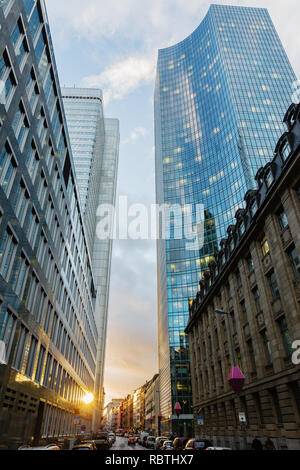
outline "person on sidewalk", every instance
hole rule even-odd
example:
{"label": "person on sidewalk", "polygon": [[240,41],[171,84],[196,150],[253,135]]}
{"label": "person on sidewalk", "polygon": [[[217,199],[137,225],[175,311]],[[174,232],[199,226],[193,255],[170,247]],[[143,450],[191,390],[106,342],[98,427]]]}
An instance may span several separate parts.
{"label": "person on sidewalk", "polygon": [[265,450],[272,450],[270,451],[276,450],[275,446],[273,442],[270,438],[271,437],[268,437],[265,443]]}
{"label": "person on sidewalk", "polygon": [[255,451],[261,451],[263,450],[263,446],[261,442],[257,437],[258,436],[254,436],[254,438],[252,444],[251,449]]}

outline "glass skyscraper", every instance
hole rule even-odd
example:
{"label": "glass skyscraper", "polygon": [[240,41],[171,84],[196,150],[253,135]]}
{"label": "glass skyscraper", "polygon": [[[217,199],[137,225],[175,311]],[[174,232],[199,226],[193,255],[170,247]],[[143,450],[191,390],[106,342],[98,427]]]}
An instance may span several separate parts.
{"label": "glass skyscraper", "polygon": [[79,430],[73,416],[78,415],[81,425],[85,425],[87,432],[91,430],[93,405],[88,406],[83,403],[84,395],[95,390],[98,334],[95,318],[96,290],[80,198],[76,183],[76,175],[68,133],[45,5],[41,0],[11,0],[0,2],[0,80],[4,86],[0,106],[0,348],[2,353],[0,368],[0,445],[16,446],[23,442],[32,443],[33,435],[37,441],[75,435]]}
{"label": "glass skyscraper", "polygon": [[73,156],[82,208],[85,216],[86,229],[89,237],[89,243],[90,249],[92,251],[96,226],[96,219],[95,215],[97,210],[100,181],[100,175],[104,149],[105,137],[103,102],[102,91],[97,89],[62,88],[62,92]]}
{"label": "glass skyscraper", "polygon": [[102,204],[115,205],[117,182],[119,150],[119,121],[115,119],[104,119],[102,91],[97,89],[62,88],[63,98],[79,189],[82,209],[85,217],[85,224],[89,239],[89,245],[92,261],[93,272],[95,276],[95,285],[97,293],[95,315],[98,332],[95,396],[98,405],[94,408],[98,410],[94,418],[94,430],[99,425],[99,410],[103,409],[103,398],[102,394],[104,375],[106,337],[108,312],[112,246],[112,240],[102,240],[97,237],[96,230],[98,221],[97,212],[98,206]]}
{"label": "glass skyscraper", "polygon": [[162,424],[169,427],[175,418],[174,405],[178,400],[183,410],[179,425],[191,426],[192,414],[191,387],[188,344],[184,331],[189,315],[188,299],[196,296],[198,284],[212,259],[219,242],[226,235],[225,231],[233,219],[238,208],[242,206],[245,192],[253,187],[257,170],[272,158],[275,145],[284,130],[282,118],[291,101],[293,81],[297,80],[268,13],[265,9],[212,5],[199,27],[188,37],[176,45],[159,51],[155,97],[156,171],[157,204],[204,204],[205,212],[204,247],[197,251],[188,251],[184,240],[160,240],[157,247],[158,255],[158,302],[159,336],[160,395],[163,418]]}

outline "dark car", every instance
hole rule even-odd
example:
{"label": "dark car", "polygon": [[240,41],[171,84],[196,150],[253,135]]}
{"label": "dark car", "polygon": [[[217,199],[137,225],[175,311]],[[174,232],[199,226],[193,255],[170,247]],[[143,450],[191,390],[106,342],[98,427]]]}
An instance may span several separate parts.
{"label": "dark car", "polygon": [[184,450],[193,450],[200,451],[205,450],[212,445],[210,441],[206,439],[190,439],[187,443]]}
{"label": "dark car", "polygon": [[178,437],[174,439],[173,444],[173,450],[178,451],[184,450],[186,445],[190,438]]}
{"label": "dark car", "polygon": [[92,444],[88,443],[81,443],[83,444],[75,445],[72,450],[75,451],[91,451],[95,450],[94,446]]}
{"label": "dark car", "polygon": [[95,440],[95,445],[96,443],[97,450],[109,450],[111,446],[111,442],[110,442],[108,433],[106,432],[102,432],[98,434]]}
{"label": "dark car", "polygon": [[129,436],[128,439],[128,445],[135,445],[136,443],[136,438],[133,436]]}
{"label": "dark car", "polygon": [[156,439],[154,436],[148,436],[147,439],[146,443],[146,447],[149,449],[154,449],[154,446]]}

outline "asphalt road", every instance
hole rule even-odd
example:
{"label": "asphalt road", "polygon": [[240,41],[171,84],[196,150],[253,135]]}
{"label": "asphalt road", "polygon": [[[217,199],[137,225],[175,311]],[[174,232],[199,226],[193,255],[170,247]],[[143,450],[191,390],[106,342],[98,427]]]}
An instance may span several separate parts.
{"label": "asphalt road", "polygon": [[138,444],[129,446],[127,445],[128,439],[126,438],[120,437],[116,437],[116,441],[114,445],[112,446],[110,450],[131,450],[129,451],[138,450],[148,450]]}

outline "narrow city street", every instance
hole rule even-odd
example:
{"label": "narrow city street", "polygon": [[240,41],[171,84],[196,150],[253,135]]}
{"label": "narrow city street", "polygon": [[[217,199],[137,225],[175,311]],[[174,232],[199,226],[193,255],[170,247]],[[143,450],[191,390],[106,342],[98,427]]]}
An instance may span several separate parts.
{"label": "narrow city street", "polygon": [[128,446],[127,442],[128,442],[127,438],[121,437],[116,437],[116,441],[114,445],[111,448],[112,451],[122,450],[131,450],[129,451],[138,450],[148,450],[138,444],[130,446]]}

